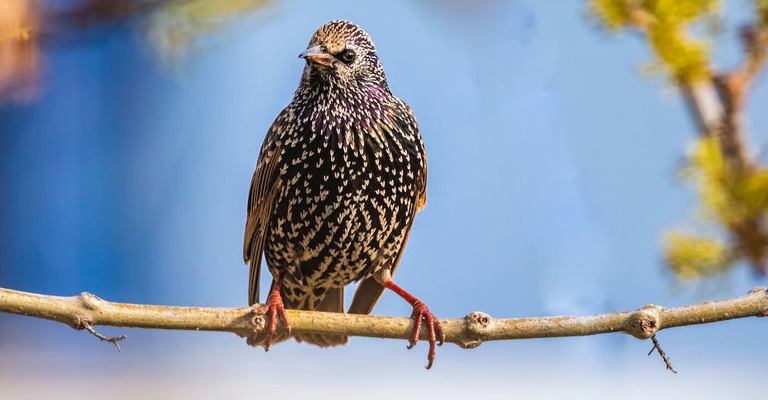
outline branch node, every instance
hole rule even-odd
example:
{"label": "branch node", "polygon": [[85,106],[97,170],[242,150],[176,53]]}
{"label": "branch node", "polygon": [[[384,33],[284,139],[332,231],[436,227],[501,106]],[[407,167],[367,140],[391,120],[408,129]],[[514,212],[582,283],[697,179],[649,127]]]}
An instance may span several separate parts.
{"label": "branch node", "polygon": [[[760,293],[768,299],[768,288],[766,287],[755,287],[749,291],[749,294],[753,294]],[[757,316],[760,317],[768,317],[768,305],[764,306],[766,307],[762,307],[761,312],[762,315]]]}
{"label": "branch node", "polygon": [[669,358],[662,349],[655,335],[650,337],[653,343],[653,348],[649,351],[648,356],[649,356],[656,350],[663,360],[666,366],[666,369],[676,374],[678,373],[672,366]]}
{"label": "branch node", "polygon": [[653,337],[661,325],[660,316],[659,311],[661,307],[650,304],[638,310],[626,321],[625,332],[639,339],[645,340]]}
{"label": "branch node", "polygon": [[96,309],[103,300],[97,296],[87,292],[82,292],[78,297],[81,304],[84,308],[88,310],[92,310]]}
{"label": "branch node", "polygon": [[266,327],[266,319],[265,314],[258,312],[258,306],[252,306],[250,313],[251,317],[250,320],[252,327],[252,333],[257,333],[264,330]]}
{"label": "branch node", "polygon": [[461,339],[460,343],[457,343],[463,348],[468,349],[477,347],[482,344],[483,340],[487,335],[488,331],[494,326],[494,319],[487,314],[482,312],[472,312],[465,317],[466,326],[468,334],[467,337]]}
{"label": "branch node", "polygon": [[259,312],[259,306],[252,306],[249,313],[250,318],[248,318],[251,325],[248,334],[244,337],[249,337],[253,335],[262,331],[267,328],[267,318],[264,314]]}
{"label": "branch node", "polygon": [[127,335],[123,335],[112,337],[108,337],[101,334],[94,329],[88,321],[82,321],[82,329],[84,329],[102,341],[110,342],[110,343],[114,344],[119,353],[122,350],[118,342],[127,338]]}

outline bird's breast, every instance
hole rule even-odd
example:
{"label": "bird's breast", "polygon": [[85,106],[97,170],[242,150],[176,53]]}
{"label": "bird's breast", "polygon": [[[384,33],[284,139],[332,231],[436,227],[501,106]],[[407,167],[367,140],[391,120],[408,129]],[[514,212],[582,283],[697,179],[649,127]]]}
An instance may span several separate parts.
{"label": "bird's breast", "polygon": [[346,141],[338,140],[336,135],[324,135],[307,125],[300,133],[286,140],[283,148],[284,166],[280,173],[280,187],[271,221],[267,252],[268,263],[285,266],[297,279],[324,280],[334,285],[343,284],[360,278],[376,264],[377,260],[397,252],[402,241],[409,218],[414,211],[414,187],[418,163],[392,133],[384,131],[358,136],[362,132],[343,132]]}

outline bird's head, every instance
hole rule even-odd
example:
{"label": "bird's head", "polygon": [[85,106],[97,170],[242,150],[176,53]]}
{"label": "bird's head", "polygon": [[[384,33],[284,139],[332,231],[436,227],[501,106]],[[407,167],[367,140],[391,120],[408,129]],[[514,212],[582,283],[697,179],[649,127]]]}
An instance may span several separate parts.
{"label": "bird's head", "polygon": [[386,87],[386,82],[383,70],[376,53],[375,47],[369,35],[358,26],[348,21],[340,20],[335,20],[322,25],[313,35],[307,48],[299,57],[305,59],[307,63],[304,72],[304,79],[308,81],[321,80],[342,87],[356,87],[372,85],[381,85]]}

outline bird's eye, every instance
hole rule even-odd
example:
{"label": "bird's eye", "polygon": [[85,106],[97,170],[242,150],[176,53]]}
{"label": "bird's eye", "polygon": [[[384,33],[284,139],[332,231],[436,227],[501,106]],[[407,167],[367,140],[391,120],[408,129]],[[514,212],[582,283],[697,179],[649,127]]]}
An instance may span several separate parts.
{"label": "bird's eye", "polygon": [[343,62],[347,64],[351,63],[355,58],[355,52],[351,49],[346,49],[339,53],[337,57]]}

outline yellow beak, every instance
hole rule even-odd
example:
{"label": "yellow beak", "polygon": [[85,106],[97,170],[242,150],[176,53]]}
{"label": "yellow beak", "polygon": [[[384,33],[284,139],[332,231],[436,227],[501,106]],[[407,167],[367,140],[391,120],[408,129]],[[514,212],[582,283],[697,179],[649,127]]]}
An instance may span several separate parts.
{"label": "yellow beak", "polygon": [[334,56],[325,52],[321,46],[316,46],[309,48],[299,55],[299,58],[303,58],[312,63],[328,67],[332,67],[335,60]]}

